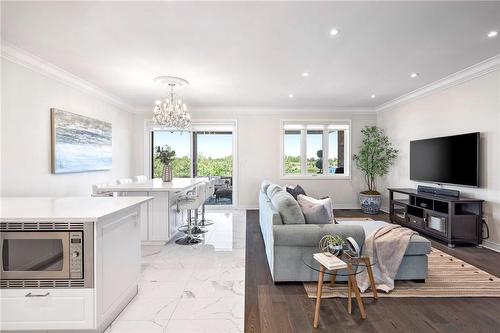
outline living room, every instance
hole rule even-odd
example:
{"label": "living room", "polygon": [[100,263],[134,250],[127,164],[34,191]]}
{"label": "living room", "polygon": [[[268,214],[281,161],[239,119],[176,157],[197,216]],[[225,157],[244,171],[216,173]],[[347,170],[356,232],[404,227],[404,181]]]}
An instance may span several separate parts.
{"label": "living room", "polygon": [[[115,1],[111,2],[3,1],[1,5],[1,197],[2,263],[0,293],[2,331],[99,332],[328,332],[332,330],[370,332],[424,331],[457,332],[493,332],[499,330],[500,288],[500,189],[498,148],[500,135],[500,2],[452,2],[265,2]],[[59,263],[50,266],[40,248]],[[115,232],[111,218],[124,220]],[[41,260],[30,269],[26,268],[38,254]],[[63,222],[76,223],[73,229],[56,225]],[[44,249],[43,240],[60,237]],[[15,245],[34,238],[34,246]],[[93,225],[79,230],[78,222]],[[54,252],[60,240],[61,253]]]}

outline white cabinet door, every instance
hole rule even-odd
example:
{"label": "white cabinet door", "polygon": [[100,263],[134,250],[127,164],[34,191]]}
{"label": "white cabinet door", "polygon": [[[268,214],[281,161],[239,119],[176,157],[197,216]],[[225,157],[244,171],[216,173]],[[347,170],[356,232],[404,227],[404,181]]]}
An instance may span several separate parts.
{"label": "white cabinet door", "polygon": [[0,330],[57,330],[94,329],[94,289],[2,289],[0,292],[0,301],[1,305],[0,314]]}
{"label": "white cabinet door", "polygon": [[99,220],[97,224],[97,246],[96,250],[97,258],[97,280],[98,324],[116,312],[119,307],[124,303],[124,299],[129,297],[130,291],[136,288],[140,275],[140,266],[141,258],[140,239],[138,215],[138,210],[136,208],[122,212],[118,215],[113,215],[103,220]]}
{"label": "white cabinet door", "polygon": [[168,241],[169,239],[169,192],[149,192],[148,195],[154,198],[151,202],[150,215],[149,236],[149,240],[154,241]]}

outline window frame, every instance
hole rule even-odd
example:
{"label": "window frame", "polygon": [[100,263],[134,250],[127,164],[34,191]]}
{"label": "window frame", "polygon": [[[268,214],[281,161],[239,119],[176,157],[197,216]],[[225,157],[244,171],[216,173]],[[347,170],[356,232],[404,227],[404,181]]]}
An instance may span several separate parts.
{"label": "window frame", "polygon": [[[351,139],[352,125],[350,119],[338,119],[310,121],[296,120],[290,120],[281,120],[280,131],[280,179],[287,180],[295,180],[328,179],[351,180],[351,158]],[[291,125],[300,127],[301,136],[300,143],[301,174],[285,174],[285,160],[284,156],[285,144],[285,133],[286,127]],[[312,129],[322,126],[323,136],[322,140],[323,158],[323,174],[307,174],[307,133],[308,125]],[[337,128],[348,132],[344,137],[344,174],[327,174],[328,166],[329,140],[328,131],[337,127]]]}

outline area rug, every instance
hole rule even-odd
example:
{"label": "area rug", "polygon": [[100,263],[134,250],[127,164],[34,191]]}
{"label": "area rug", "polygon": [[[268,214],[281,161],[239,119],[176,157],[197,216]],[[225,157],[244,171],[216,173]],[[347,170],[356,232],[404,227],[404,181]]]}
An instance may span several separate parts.
{"label": "area rug", "polygon": [[[410,297],[443,297],[447,298],[460,297],[500,297],[500,279],[461,260],[432,247],[431,252],[428,256],[429,268],[428,278],[425,283],[421,283],[409,281],[396,281],[395,289],[389,293],[378,292],[379,297],[409,298]],[[322,298],[347,298],[347,283],[339,283],[332,287],[326,282],[323,286]],[[305,282],[304,286],[309,298],[316,298],[316,282]],[[365,293],[361,294],[362,297],[373,297],[369,288]]]}

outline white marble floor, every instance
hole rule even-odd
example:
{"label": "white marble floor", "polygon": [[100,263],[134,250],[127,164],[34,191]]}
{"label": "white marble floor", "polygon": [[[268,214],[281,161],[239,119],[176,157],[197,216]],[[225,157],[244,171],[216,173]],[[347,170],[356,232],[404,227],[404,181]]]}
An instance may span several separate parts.
{"label": "white marble floor", "polygon": [[206,215],[215,222],[204,236],[204,242],[196,245],[186,246],[177,245],[173,241],[163,246],[143,246],[142,277],[139,287],[139,293],[104,333],[141,333],[212,332],[223,333],[244,332],[245,246],[246,211],[232,210],[211,212]]}

